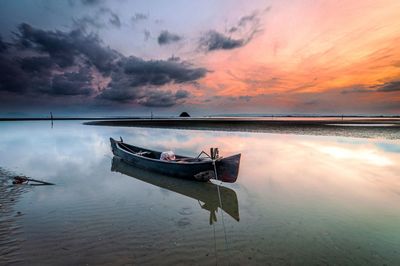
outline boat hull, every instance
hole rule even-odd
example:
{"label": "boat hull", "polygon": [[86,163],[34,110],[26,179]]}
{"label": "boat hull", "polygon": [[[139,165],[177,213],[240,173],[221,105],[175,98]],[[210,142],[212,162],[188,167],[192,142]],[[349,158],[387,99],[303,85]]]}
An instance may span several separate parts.
{"label": "boat hull", "polygon": [[[238,173],[240,160],[240,154],[225,158],[215,161],[215,168],[217,171],[217,178],[215,175],[213,160],[208,160],[197,162],[186,162],[164,161],[157,159],[153,159],[138,155],[133,152],[130,152],[123,148],[123,146],[127,146],[133,149],[148,152],[153,152],[159,154],[159,152],[157,152],[129,145],[110,138],[112,151],[114,155],[120,157],[123,161],[136,167],[166,175],[181,178],[185,178],[200,181],[207,181],[210,179],[217,179],[222,181],[231,183],[236,181]],[[184,156],[176,156],[180,158]]]}

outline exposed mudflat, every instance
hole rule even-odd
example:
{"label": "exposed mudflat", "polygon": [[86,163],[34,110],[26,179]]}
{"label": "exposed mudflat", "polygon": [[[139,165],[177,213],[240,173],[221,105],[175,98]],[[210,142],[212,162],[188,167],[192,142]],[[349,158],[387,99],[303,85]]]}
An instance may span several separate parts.
{"label": "exposed mudflat", "polygon": [[200,130],[229,131],[248,132],[257,132],[306,135],[329,136],[336,136],[366,138],[400,139],[400,119],[390,119],[386,118],[380,119],[348,119],[344,120],[338,119],[312,119],[280,120],[253,119],[221,118],[217,119],[211,118],[188,118],[184,119],[141,119],[91,121],[84,124],[89,125],[127,127],[142,127],[165,128]]}

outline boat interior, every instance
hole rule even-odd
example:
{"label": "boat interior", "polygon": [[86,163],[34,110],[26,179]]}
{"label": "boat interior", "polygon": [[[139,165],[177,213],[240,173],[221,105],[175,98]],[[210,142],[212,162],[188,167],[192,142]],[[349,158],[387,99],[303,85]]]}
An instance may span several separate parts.
{"label": "boat interior", "polygon": [[120,148],[136,155],[142,156],[148,158],[155,159],[159,159],[161,154],[160,152],[153,151],[137,147],[121,142],[117,143],[117,144]]}
{"label": "boat interior", "polygon": [[[137,155],[148,158],[155,159],[160,159],[161,153],[161,152],[154,151],[141,148],[121,142],[118,142],[118,146],[122,149],[134,154]],[[206,158],[195,158],[177,155],[175,155],[175,162],[200,162],[205,160],[209,160]]]}

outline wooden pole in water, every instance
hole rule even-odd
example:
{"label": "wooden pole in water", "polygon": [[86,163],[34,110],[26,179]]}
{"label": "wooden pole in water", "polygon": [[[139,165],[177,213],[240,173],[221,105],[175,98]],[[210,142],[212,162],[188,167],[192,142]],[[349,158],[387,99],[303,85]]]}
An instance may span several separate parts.
{"label": "wooden pole in water", "polygon": [[51,128],[53,128],[53,116],[52,112],[50,112],[51,122]]}

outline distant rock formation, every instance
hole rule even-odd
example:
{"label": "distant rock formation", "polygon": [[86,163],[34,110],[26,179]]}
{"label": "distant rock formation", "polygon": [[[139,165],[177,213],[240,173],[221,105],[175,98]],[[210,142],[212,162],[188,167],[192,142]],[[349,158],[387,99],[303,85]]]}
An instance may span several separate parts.
{"label": "distant rock formation", "polygon": [[190,117],[190,115],[186,112],[182,112],[179,117]]}

